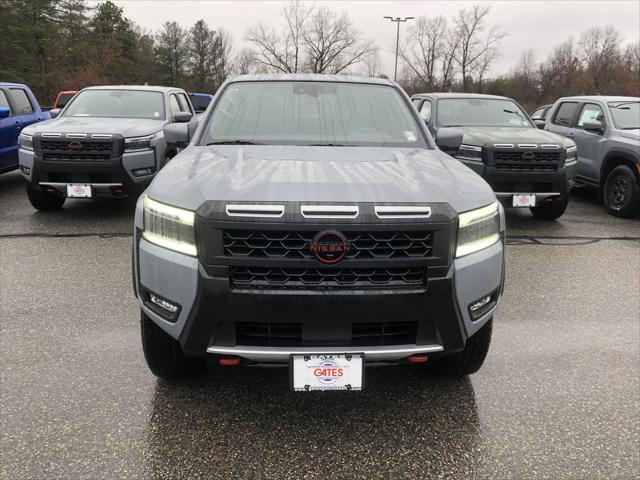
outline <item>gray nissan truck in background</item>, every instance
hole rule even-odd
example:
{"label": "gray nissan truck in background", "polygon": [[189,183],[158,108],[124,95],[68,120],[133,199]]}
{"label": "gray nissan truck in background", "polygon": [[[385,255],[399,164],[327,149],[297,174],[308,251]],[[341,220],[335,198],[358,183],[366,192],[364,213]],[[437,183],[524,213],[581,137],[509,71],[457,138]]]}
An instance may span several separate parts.
{"label": "gray nissan truck in background", "polygon": [[322,75],[243,75],[223,84],[194,135],[185,124],[173,123],[163,129],[168,143],[185,148],[159,173],[137,203],[134,232],[134,291],[140,305],[142,342],[147,364],[154,374],[165,379],[179,379],[202,374],[207,358],[225,366],[261,364],[288,366],[293,391],[363,389],[365,366],[374,363],[426,363],[439,371],[456,376],[471,374],[481,367],[489,348],[493,316],[503,289],[505,213],[489,185],[480,176],[437,148],[458,148],[463,134],[455,129],[442,129],[434,142],[407,95],[396,84],[383,79]]}
{"label": "gray nissan truck in background", "polygon": [[163,127],[172,122],[182,122],[194,131],[196,124],[194,111],[185,91],[175,88],[148,86],[102,86],[86,88],[75,95],[62,111],[55,109],[50,112],[54,119],[26,127],[19,136],[19,168],[25,178],[28,197],[34,208],[44,211],[58,210],[62,207],[67,197],[90,198],[101,196],[116,196],[139,195],[158,172],[178,151],[176,147],[168,145],[164,138]]}
{"label": "gray nissan truck in background", "polygon": [[442,129],[455,128],[461,130],[464,135],[462,146],[446,151],[482,176],[491,186],[505,207],[529,208],[535,218],[547,220],[554,220],[562,216],[569,202],[569,193],[574,183],[577,150],[573,141],[559,135],[538,129],[528,116],[514,100],[502,96],[459,93],[427,93],[413,95],[412,100],[431,133],[435,135]]}
{"label": "gray nissan truck in background", "polygon": [[598,188],[607,210],[613,215],[623,217],[632,217],[640,212],[640,97],[597,96],[561,97],[550,109],[545,121],[545,130],[565,136],[575,142],[578,148],[577,175],[576,180],[578,184],[592,185]]}

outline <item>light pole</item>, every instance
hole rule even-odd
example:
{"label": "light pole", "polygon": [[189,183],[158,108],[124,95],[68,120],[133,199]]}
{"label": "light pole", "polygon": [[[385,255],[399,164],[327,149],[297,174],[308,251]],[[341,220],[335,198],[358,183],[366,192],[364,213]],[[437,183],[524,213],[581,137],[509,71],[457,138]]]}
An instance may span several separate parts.
{"label": "light pole", "polygon": [[397,79],[397,64],[398,60],[399,38],[399,30],[400,22],[408,22],[406,21],[416,18],[414,17],[403,17],[405,18],[398,17],[384,16],[383,18],[397,23],[397,28],[396,51],[395,56],[394,79],[394,83]]}

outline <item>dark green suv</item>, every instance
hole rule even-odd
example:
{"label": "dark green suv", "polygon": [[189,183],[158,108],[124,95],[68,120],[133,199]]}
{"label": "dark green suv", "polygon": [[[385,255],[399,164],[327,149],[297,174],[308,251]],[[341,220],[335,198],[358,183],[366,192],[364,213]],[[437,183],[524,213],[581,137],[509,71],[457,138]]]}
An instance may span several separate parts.
{"label": "dark green suv", "polygon": [[412,100],[429,129],[436,138],[455,128],[463,133],[463,142],[459,148],[444,150],[480,174],[492,187],[499,200],[507,207],[528,207],[536,218],[553,220],[562,216],[568,204],[569,192],[575,181],[577,151],[575,143],[571,140],[556,134],[538,129],[519,105],[509,98],[489,95],[453,93],[414,94]]}

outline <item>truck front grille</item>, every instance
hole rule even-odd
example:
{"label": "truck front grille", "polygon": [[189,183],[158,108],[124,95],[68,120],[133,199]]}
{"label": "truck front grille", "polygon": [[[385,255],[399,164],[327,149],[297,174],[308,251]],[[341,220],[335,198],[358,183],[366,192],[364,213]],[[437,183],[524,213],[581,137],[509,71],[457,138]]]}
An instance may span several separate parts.
{"label": "truck front grille", "polygon": [[415,344],[417,335],[418,326],[418,322],[387,322],[383,323],[354,323],[352,327],[352,346],[367,346],[382,345],[380,346],[411,344]]}
{"label": "truck front grille", "polygon": [[[225,230],[223,236],[224,252],[227,257],[254,257],[278,259],[313,259],[309,247],[316,233],[312,231],[275,231]],[[351,247],[345,258],[349,259],[425,258],[432,256],[433,242],[433,233],[428,231],[380,231],[370,232],[342,231]]]}
{"label": "truck front grille", "polygon": [[[401,322],[353,322],[351,329],[351,336],[349,340],[348,332],[342,341],[338,340],[333,343],[337,346],[374,346],[411,345],[417,343],[418,322],[412,321],[403,321]],[[303,323],[247,322],[237,322],[235,326],[235,333],[236,345],[245,346],[268,347],[293,347],[312,346],[313,342],[306,345],[303,339]],[[322,344],[328,345],[327,341]]]}
{"label": "truck front grille", "polygon": [[389,289],[408,288],[417,289],[424,288],[426,284],[426,269],[418,267],[369,268],[307,268],[265,267],[230,267],[230,279],[232,287],[257,289],[289,289],[294,290],[315,289],[335,290],[346,289]]}
{"label": "truck front grille", "polygon": [[236,344],[246,346],[285,347],[297,347],[302,345],[302,323],[270,323],[248,322],[239,322],[235,324]]}
{"label": "truck front grille", "polygon": [[537,162],[559,162],[560,158],[560,153],[559,149],[554,151],[532,151],[536,158],[532,160],[527,160],[523,159],[523,155],[524,151],[495,151],[493,154],[493,160],[497,163],[501,162],[516,163],[522,163],[527,164]]}
{"label": "truck front grille", "polygon": [[[69,155],[76,154],[79,156],[90,153],[112,153],[113,149],[113,142],[97,141],[87,141],[83,139],[79,140],[40,140],[40,148],[43,152],[54,153],[60,153]],[[80,146],[77,152],[70,148],[71,144],[79,144]]]}
{"label": "truck front grille", "polygon": [[563,160],[562,150],[521,150],[505,150],[493,151],[490,159],[489,164],[494,166],[498,171],[523,172],[557,172],[560,167]]}

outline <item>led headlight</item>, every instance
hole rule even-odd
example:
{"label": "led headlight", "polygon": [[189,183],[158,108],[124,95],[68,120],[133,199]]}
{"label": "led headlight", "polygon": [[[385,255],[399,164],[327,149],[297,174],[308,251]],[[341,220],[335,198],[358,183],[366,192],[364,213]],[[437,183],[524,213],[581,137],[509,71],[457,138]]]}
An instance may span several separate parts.
{"label": "led headlight", "polygon": [[33,137],[30,135],[26,135],[28,134],[21,133],[18,139],[19,147],[24,149],[27,150],[33,150]]}
{"label": "led headlight", "polygon": [[144,227],[143,238],[152,243],[185,254],[195,256],[197,255],[197,250],[195,236],[195,216],[194,212],[175,207],[155,201],[146,196],[143,201],[144,211]]}
{"label": "led headlight", "polygon": [[499,231],[500,226],[498,202],[494,202],[493,204],[474,210],[459,214],[459,224],[456,257],[461,257],[481,250],[489,247],[499,241],[500,236]]}
{"label": "led headlight", "polygon": [[477,146],[463,144],[460,147],[456,155],[455,154],[456,158],[459,158],[482,161],[482,148]]}
{"label": "led headlight", "polygon": [[577,160],[577,149],[576,145],[574,145],[567,148],[566,151],[565,163],[567,163],[572,162]]}
{"label": "led headlight", "polygon": [[151,148],[151,142],[153,135],[150,136],[133,138],[125,138],[124,143],[124,148],[125,152],[144,150],[147,150]]}

